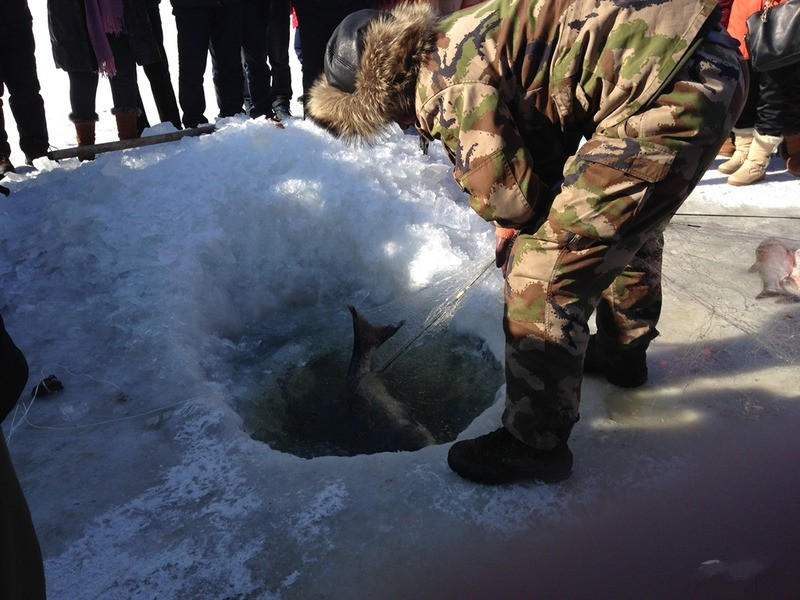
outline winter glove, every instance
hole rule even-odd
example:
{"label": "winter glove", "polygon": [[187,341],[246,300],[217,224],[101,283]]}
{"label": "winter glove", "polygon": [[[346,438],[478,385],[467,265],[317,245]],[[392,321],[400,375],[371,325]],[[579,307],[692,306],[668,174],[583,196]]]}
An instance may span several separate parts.
{"label": "winter glove", "polygon": [[508,267],[508,260],[514,241],[519,233],[516,229],[500,227],[495,228],[496,247],[495,248],[495,265],[502,270],[504,277],[507,273]]}

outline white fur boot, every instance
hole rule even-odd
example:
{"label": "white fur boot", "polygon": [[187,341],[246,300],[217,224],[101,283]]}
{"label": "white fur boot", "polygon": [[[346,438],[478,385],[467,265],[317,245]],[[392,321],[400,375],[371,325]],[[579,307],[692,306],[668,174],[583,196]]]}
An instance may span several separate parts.
{"label": "white fur boot", "polygon": [[732,155],[729,159],[718,166],[717,170],[722,173],[729,175],[736,172],[746,160],[755,132],[753,128],[743,128],[741,129],[733,128],[734,140],[734,151]]}
{"label": "white fur boot", "polygon": [[755,183],[764,179],[771,156],[775,149],[782,140],[782,136],[776,136],[762,135],[756,131],[754,136],[746,159],[739,169],[728,178],[727,182],[732,185],[739,186],[749,185]]}

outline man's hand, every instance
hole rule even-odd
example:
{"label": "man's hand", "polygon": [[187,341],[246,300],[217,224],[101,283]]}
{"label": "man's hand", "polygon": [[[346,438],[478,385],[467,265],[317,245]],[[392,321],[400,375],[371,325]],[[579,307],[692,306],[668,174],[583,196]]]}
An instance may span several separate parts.
{"label": "man's hand", "polygon": [[507,264],[510,252],[514,241],[519,232],[518,230],[510,228],[496,227],[495,232],[496,245],[495,250],[495,260],[497,268],[501,268],[504,276],[507,274],[508,265]]}

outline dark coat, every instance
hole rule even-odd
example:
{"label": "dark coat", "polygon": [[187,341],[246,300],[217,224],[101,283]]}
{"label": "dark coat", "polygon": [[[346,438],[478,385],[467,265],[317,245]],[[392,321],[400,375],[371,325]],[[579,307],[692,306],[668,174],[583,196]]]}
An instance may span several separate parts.
{"label": "dark coat", "polygon": [[15,344],[5,329],[2,317],[0,315],[0,422],[2,422],[15,406],[28,378],[28,365],[23,354]]}
{"label": "dark coat", "polygon": [[[97,62],[88,34],[83,0],[48,0],[48,19],[53,53],[56,66],[66,71],[98,71]],[[140,0],[123,0],[126,32],[135,60],[140,66],[161,61],[158,43],[152,29],[146,10],[146,5]]]}
{"label": "dark coat", "polygon": [[[0,430],[0,558],[0,598],[9,599],[44,600],[46,595],[45,580],[41,552],[28,507],[11,460],[3,435]],[[13,409],[27,381],[28,375],[28,366],[24,356],[5,330],[3,321],[0,315],[0,422]]]}
{"label": "dark coat", "polygon": [[14,36],[18,38],[22,36],[24,29],[31,29],[32,17],[25,0],[3,0],[0,4],[0,36],[7,40]]}

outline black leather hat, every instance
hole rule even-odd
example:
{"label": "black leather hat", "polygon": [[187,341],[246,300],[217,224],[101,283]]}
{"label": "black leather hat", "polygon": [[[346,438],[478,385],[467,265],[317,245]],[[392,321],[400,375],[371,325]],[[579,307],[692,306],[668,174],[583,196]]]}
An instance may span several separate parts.
{"label": "black leather hat", "polygon": [[324,60],[324,71],[329,84],[347,93],[354,93],[356,80],[364,45],[363,38],[364,33],[371,22],[379,18],[393,18],[390,13],[372,9],[364,9],[352,13],[343,19],[334,31],[327,45]]}

